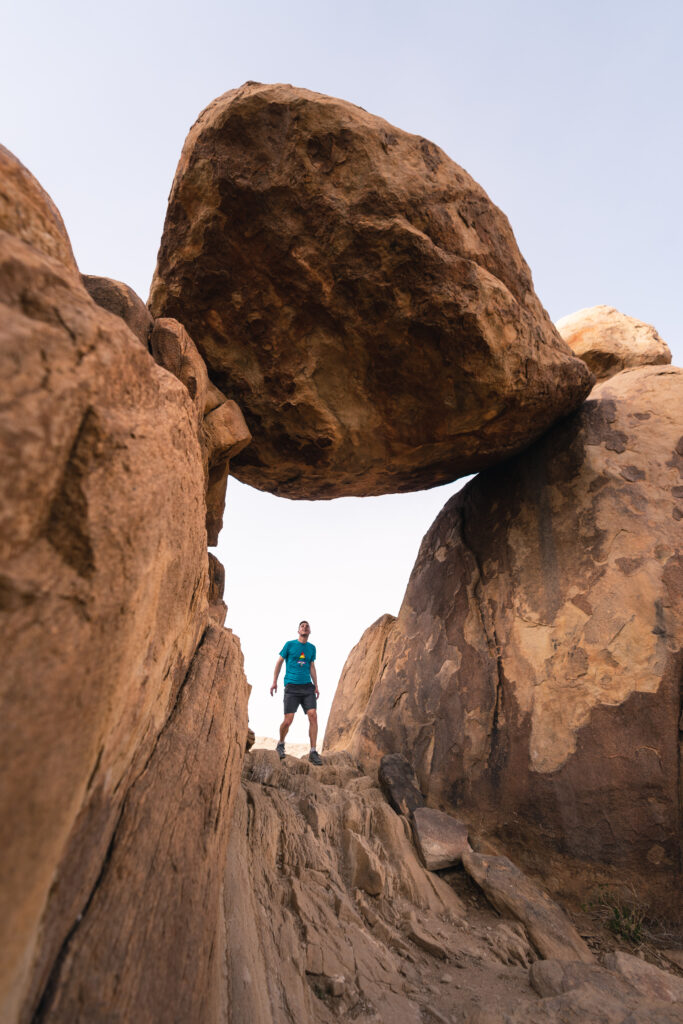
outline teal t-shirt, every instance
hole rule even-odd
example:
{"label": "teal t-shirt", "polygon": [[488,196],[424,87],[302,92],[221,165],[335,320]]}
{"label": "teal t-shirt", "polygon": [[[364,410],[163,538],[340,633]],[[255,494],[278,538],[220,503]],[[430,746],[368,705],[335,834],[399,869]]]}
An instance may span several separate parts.
{"label": "teal t-shirt", "polygon": [[314,645],[308,642],[303,644],[298,639],[287,641],[280,652],[280,656],[285,660],[286,668],[284,682],[285,686],[291,684],[305,685],[311,683],[310,666],[316,657],[316,649]]}

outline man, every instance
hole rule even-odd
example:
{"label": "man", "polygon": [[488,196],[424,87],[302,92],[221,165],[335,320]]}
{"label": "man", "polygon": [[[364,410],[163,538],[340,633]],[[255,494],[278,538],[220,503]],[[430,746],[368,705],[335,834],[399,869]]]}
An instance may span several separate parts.
{"label": "man", "polygon": [[297,639],[286,642],[281,651],[275,666],[273,683],[270,690],[271,697],[277,690],[278,678],[282,665],[286,663],[284,683],[284,719],[280,727],[280,740],[276,747],[280,759],[285,758],[285,745],[284,741],[298,707],[302,706],[309,720],[310,753],[309,761],[315,765],[322,765],[322,760],[316,748],[318,726],[317,721],[317,700],[319,693],[315,663],[316,649],[308,640],[310,633],[310,625],[305,619],[299,623]]}

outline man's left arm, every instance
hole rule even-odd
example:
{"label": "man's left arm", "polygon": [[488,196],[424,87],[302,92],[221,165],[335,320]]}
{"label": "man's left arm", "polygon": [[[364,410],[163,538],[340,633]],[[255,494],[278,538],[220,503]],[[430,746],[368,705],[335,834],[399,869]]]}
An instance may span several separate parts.
{"label": "man's left arm", "polygon": [[310,673],[312,681],[315,687],[315,693],[317,699],[319,696],[319,691],[317,677],[317,672],[314,660],[310,664]]}

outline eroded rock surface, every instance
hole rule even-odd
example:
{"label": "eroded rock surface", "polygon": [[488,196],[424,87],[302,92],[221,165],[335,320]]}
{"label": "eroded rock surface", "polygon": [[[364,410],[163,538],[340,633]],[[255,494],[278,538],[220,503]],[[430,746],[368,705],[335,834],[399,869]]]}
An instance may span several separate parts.
{"label": "eroded rock surface", "polygon": [[[511,891],[517,886],[537,905],[542,895],[520,871],[515,873],[512,887],[486,883],[503,919],[482,898],[473,896],[474,887],[460,869],[443,878],[426,870],[417,857],[406,818],[396,814],[385,800],[374,779],[363,774],[346,754],[328,754],[322,770],[288,756],[281,762],[275,752],[254,749],[247,755],[226,863],[223,931],[226,944],[226,990],[223,1019],[228,1024],[297,1024],[340,1021],[469,1024],[527,1020],[547,1024],[605,1024],[604,1003],[622,1018],[671,1024],[681,1019],[675,1006],[660,995],[640,993],[619,974],[597,966],[559,908],[548,900],[537,914]],[[538,958],[526,929],[514,915],[521,910],[540,945],[547,941],[549,920],[556,949],[562,936],[589,963],[554,962],[545,975],[528,970]],[[491,857],[472,861],[473,873],[485,860],[490,882],[496,871]]]}
{"label": "eroded rock surface", "polygon": [[626,315],[610,306],[600,305],[580,310],[563,318],[556,323],[557,330],[578,357],[584,360],[594,374],[598,382],[608,379],[624,369],[645,365],[670,365],[672,357],[670,349],[653,326]]}
{"label": "eroded rock surface", "polygon": [[147,348],[154,320],[140,297],[127,284],[109,278],[92,275],[82,275],[82,281],[89,294],[98,305],[124,320],[143,345]]}
{"label": "eroded rock surface", "polygon": [[[596,861],[634,871],[639,883],[658,895],[663,913],[678,915],[680,819],[678,770],[683,594],[680,542],[683,513],[682,370],[670,367],[644,367],[623,372],[595,388],[583,408],[522,455],[481,475],[447,504],[425,537],[397,621],[389,630],[372,688],[365,677],[360,692],[371,691],[365,708],[336,697],[324,748],[346,748],[368,768],[389,751],[409,755],[429,805],[484,813],[529,846],[534,840],[584,861]],[[344,677],[344,693],[353,692],[353,679]]]}
{"label": "eroded rock surface", "polygon": [[21,184],[0,227],[0,620],[3,667],[0,694],[2,873],[0,884],[0,1017],[4,1022],[211,1019],[199,1006],[215,996],[214,946],[220,865],[247,731],[247,687],[237,640],[210,621],[204,468],[199,423],[186,387],[158,365],[123,321],[97,306],[83,286],[54,206],[21,164],[2,180]]}
{"label": "eroded rock surface", "polygon": [[53,259],[76,275],[78,270],[67,231],[56,205],[31,173],[10,151],[0,144],[0,230],[24,242],[43,255]]}
{"label": "eroded rock surface", "polygon": [[232,473],[249,484],[292,498],[326,498],[420,489],[451,480],[517,451],[577,405],[589,390],[590,374],[562,342],[533,291],[530,272],[518,250],[509,223],[481,188],[433,143],[404,132],[348,103],[291,86],[249,83],[218,98],[203,111],[188,135],[174,180],[150,300],[153,314],[181,319],[206,360],[214,383],[241,406],[255,441],[233,464]]}

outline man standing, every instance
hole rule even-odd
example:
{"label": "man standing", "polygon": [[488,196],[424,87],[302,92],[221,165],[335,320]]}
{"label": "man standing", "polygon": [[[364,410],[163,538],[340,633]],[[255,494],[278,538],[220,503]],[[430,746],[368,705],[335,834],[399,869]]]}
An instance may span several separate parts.
{"label": "man standing", "polygon": [[317,721],[317,699],[319,693],[315,663],[316,647],[307,641],[310,634],[310,624],[303,619],[298,626],[298,639],[287,641],[281,651],[275,666],[273,683],[270,690],[271,697],[277,690],[278,677],[284,661],[286,665],[284,688],[284,719],[280,727],[280,740],[276,748],[281,759],[285,757],[285,745],[284,741],[298,707],[302,706],[309,720],[310,753],[309,761],[315,765],[322,765],[322,760],[316,748],[318,726]]}

